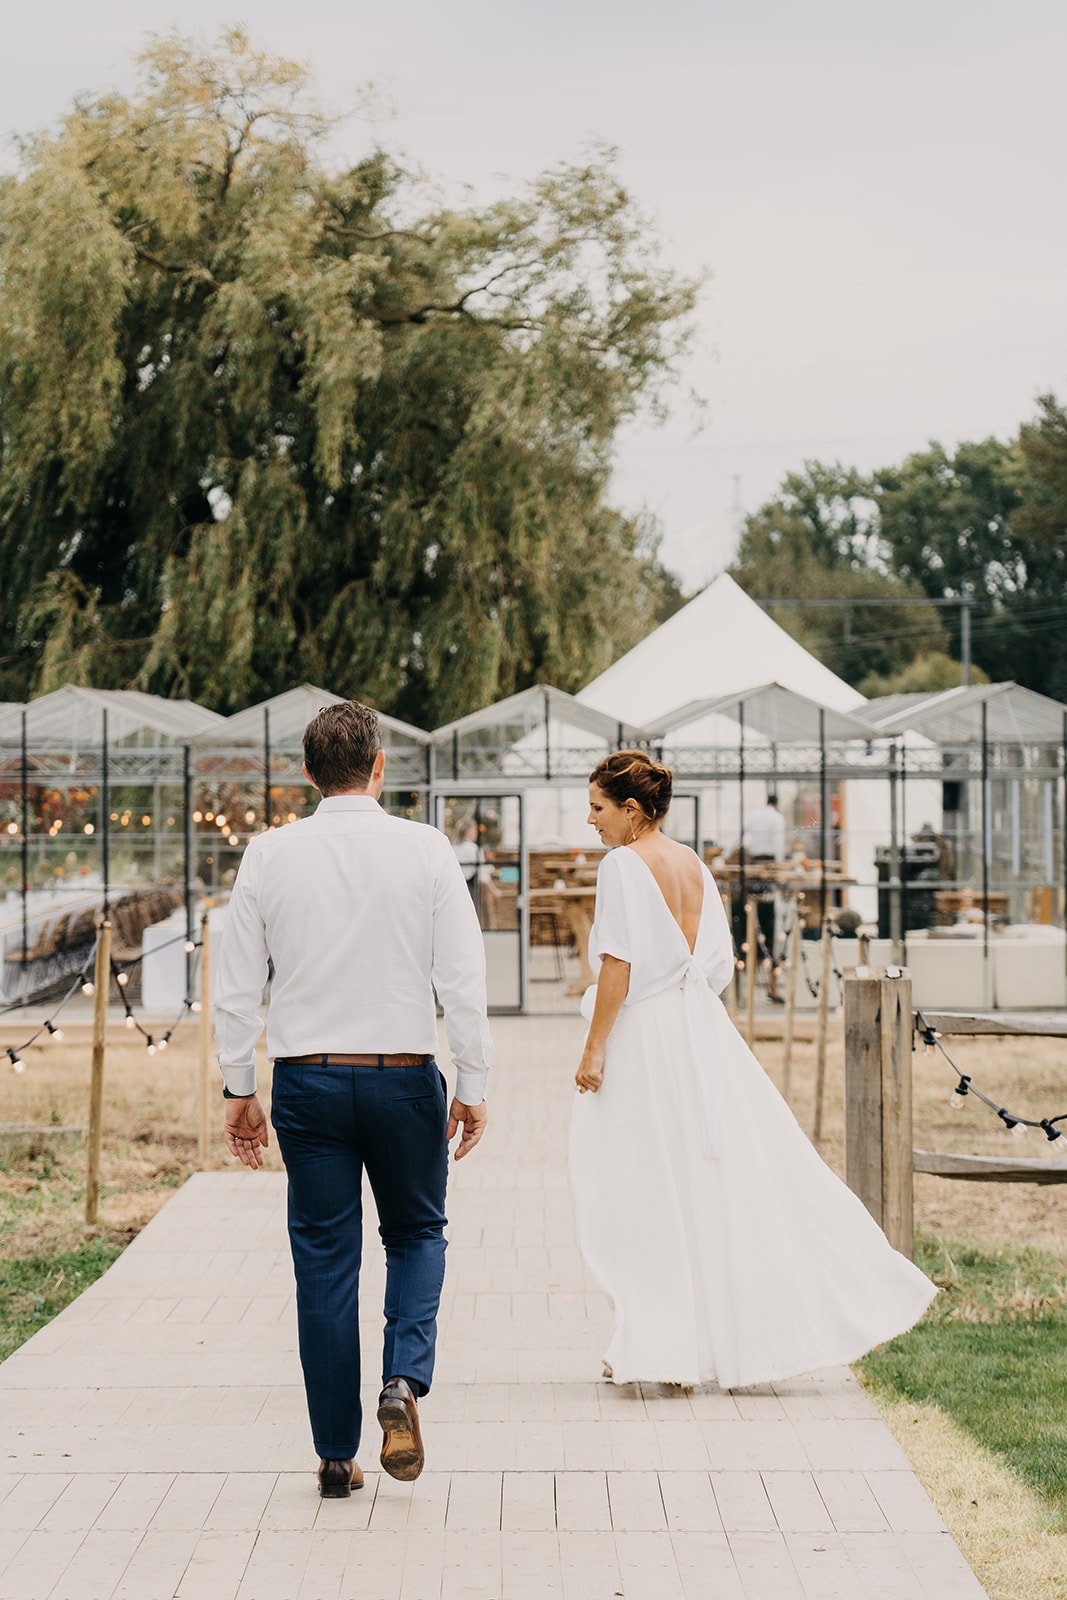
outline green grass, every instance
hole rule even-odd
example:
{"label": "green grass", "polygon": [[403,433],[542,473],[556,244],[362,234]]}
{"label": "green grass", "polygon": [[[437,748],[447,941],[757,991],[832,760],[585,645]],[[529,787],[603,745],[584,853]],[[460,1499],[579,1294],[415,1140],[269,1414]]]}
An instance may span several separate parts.
{"label": "green grass", "polygon": [[916,1243],[916,1262],[944,1290],[919,1325],[858,1363],[864,1381],[877,1392],[939,1407],[1047,1501],[1058,1524],[1067,1530],[1067,1277],[1062,1264],[1050,1255],[1025,1248],[986,1253],[977,1248],[920,1235]]}
{"label": "green grass", "polygon": [[102,1274],[121,1252],[121,1247],[98,1239],[62,1253],[33,1256],[19,1259],[0,1258],[0,1361],[29,1338]]}

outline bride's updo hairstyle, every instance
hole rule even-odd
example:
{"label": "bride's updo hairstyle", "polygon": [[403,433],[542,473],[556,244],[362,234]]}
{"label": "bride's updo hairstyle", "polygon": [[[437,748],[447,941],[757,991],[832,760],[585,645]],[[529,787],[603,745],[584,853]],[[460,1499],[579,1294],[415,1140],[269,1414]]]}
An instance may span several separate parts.
{"label": "bride's updo hairstyle", "polygon": [[628,799],[634,799],[648,818],[658,820],[665,816],[671,803],[673,779],[669,768],[650,759],[642,750],[623,750],[614,753],[601,761],[590,775],[589,782],[597,785],[610,800],[623,807]]}

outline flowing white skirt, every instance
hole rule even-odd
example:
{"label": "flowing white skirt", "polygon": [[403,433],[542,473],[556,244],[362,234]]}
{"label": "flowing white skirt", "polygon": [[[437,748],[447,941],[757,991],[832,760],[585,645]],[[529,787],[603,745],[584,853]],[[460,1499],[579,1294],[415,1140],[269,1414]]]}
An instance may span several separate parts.
{"label": "flowing white skirt", "polygon": [[[723,1389],[768,1382],[851,1361],[914,1325],[937,1293],[936,1286],[889,1242],[862,1203],[824,1163],[710,989],[700,999],[701,1063],[693,1060],[681,986],[623,1008],[607,1042],[603,1085],[597,1094],[576,1094],[570,1132],[570,1172],[580,1248],[591,1272],[614,1303],[614,1328],[605,1356],[616,1382],[717,1383]],[[715,1074],[714,1101],[720,1121],[719,1155],[710,1159],[703,1154],[698,1070]]]}

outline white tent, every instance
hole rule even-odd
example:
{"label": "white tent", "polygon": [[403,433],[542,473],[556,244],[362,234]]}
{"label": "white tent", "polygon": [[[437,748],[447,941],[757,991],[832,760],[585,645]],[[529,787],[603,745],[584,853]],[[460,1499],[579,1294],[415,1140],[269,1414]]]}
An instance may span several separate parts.
{"label": "white tent", "polygon": [[[578,697],[594,707],[615,712],[620,707],[629,719],[652,729],[692,702],[722,698],[775,681],[829,710],[863,716],[864,696],[825,666],[779,625],[725,573],[583,689]],[[852,875],[868,888],[851,893],[849,901],[869,917],[874,911],[875,849],[889,838],[888,784],[875,780],[847,781],[841,786],[847,865]],[[702,786],[705,796],[703,833],[722,841],[732,837],[738,824],[734,784]],[[703,722],[686,727],[685,742],[694,746],[735,745],[737,728],[720,715],[709,715]],[[910,790],[917,821],[939,822],[940,785],[918,779]],[[750,781],[745,807],[758,805],[770,784],[764,779]]]}
{"label": "white tent", "polygon": [[618,714],[619,707],[629,720],[647,726],[685,704],[700,699],[713,699],[774,680],[833,710],[849,712],[863,705],[864,697],[820,662],[780,626],[725,573],[583,689],[577,697],[595,708]]}

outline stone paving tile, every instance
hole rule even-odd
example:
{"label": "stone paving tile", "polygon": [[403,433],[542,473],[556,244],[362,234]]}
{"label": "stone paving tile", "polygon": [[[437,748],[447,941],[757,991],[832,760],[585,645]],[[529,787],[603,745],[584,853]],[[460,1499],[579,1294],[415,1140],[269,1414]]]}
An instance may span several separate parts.
{"label": "stone paving tile", "polygon": [[[982,1600],[979,1587],[867,1395],[844,1367],[738,1391],[604,1384],[598,1374],[611,1311],[576,1252],[558,1112],[567,1103],[578,1025],[550,1019],[503,1024],[490,1134],[475,1158],[450,1173],[450,1247],[436,1386],[423,1407],[430,1466],[415,1484],[399,1484],[379,1473],[373,1427],[362,1451],[366,1487],[344,1502],[318,1498],[298,1359],[281,1175],[203,1173],[178,1192],[104,1277],[0,1367],[6,1460],[0,1479],[0,1597],[4,1600],[436,1600],[813,1600]],[[365,1356],[364,1408],[373,1417],[384,1275],[369,1197],[361,1327]]]}

